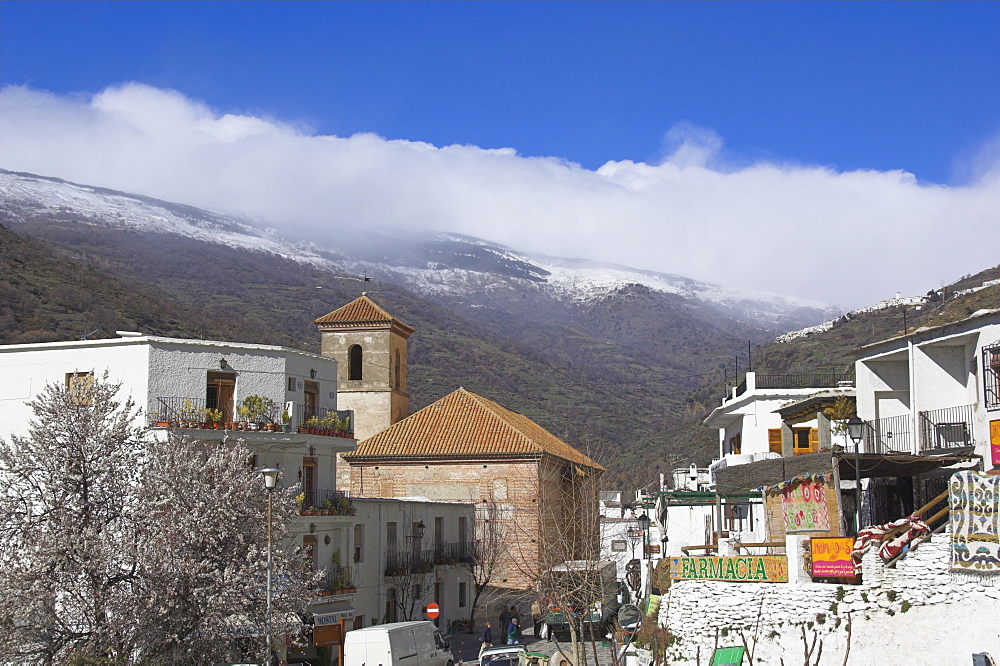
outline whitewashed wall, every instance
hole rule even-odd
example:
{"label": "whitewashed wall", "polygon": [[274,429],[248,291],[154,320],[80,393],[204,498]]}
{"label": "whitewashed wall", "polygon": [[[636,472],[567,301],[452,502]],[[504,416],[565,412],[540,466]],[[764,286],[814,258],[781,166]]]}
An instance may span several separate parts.
{"label": "whitewashed wall", "polygon": [[850,664],[969,664],[974,652],[987,652],[1000,657],[1000,636],[994,622],[1000,607],[1000,588],[953,580],[947,569],[949,560],[949,534],[941,534],[920,545],[893,569],[886,569],[873,549],[864,557],[864,585],[855,586],[809,583],[730,583],[715,581],[675,581],[660,608],[659,621],[680,639],[669,654],[673,664],[696,664],[700,649],[701,664],[707,662],[715,646],[741,645],[743,637],[754,650],[754,664],[804,663],[803,628],[808,642],[822,643],[821,665],[843,665],[850,625]]}

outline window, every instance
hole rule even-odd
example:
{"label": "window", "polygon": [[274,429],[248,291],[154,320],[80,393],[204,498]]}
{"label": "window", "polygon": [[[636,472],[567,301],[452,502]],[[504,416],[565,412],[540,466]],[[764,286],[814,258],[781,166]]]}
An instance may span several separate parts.
{"label": "window", "polygon": [[287,392],[293,392],[297,390],[297,381],[295,377],[287,377]]}
{"label": "window", "polygon": [[304,457],[300,477],[303,496],[302,508],[310,508],[316,506],[318,499],[316,496],[315,479],[315,475],[317,464],[316,458],[312,457]]}
{"label": "window", "polygon": [[396,588],[389,588],[386,593],[385,620],[386,623],[392,623],[397,622],[397,617]]}
{"label": "window", "polygon": [[465,607],[467,604],[467,582],[459,582],[459,595],[458,599],[459,603],[459,607]]}
{"label": "window", "polygon": [[305,560],[309,570],[315,570],[315,557],[318,544],[316,537],[309,535],[305,535],[303,538],[303,548]]}
{"label": "window", "polygon": [[224,424],[233,421],[234,407],[234,399],[236,379],[234,374],[221,372],[208,372],[207,376],[206,397],[206,408],[219,410],[222,414],[221,420]]}
{"label": "window", "polygon": [[89,405],[91,401],[90,393],[93,383],[93,371],[89,372],[74,372],[66,374],[66,387],[70,395],[70,401],[76,405]]}
{"label": "window", "polygon": [[354,563],[362,563],[364,560],[364,525],[356,524],[354,527],[354,557],[353,559]]}
{"label": "window", "polygon": [[782,455],[782,431],[780,427],[775,429],[768,429],[768,439],[769,451]]}
{"label": "window", "polygon": [[304,404],[303,415],[303,421],[317,415],[317,406],[319,391],[319,386],[317,382],[310,381],[306,381],[304,387],[304,395],[303,400]]}
{"label": "window", "polygon": [[435,517],[434,523],[435,531],[434,540],[435,552],[443,552],[444,548],[444,521],[443,517]]}
{"label": "window", "polygon": [[386,522],[386,548],[390,551],[394,551],[398,550],[397,523],[395,522]]}
{"label": "window", "polygon": [[467,555],[467,538],[468,540],[466,517],[459,517],[458,524],[459,554],[459,558],[465,558]]}
{"label": "window", "polygon": [[364,628],[364,615],[356,615],[354,619],[353,629],[360,629]]}
{"label": "window", "polygon": [[628,549],[628,545],[626,541],[622,540],[611,540],[611,548],[612,552],[626,552]]}
{"label": "window", "polygon": [[800,455],[818,452],[818,429],[814,428],[795,428],[793,431],[793,455]]}
{"label": "window", "polygon": [[400,352],[398,348],[395,350],[394,369],[394,385],[396,389],[401,389],[401,367]]}
{"label": "window", "polygon": [[727,442],[725,453],[730,454],[741,454],[741,437],[742,433],[740,432],[729,438]]}
{"label": "window", "polygon": [[363,380],[362,357],[362,349],[360,345],[352,345],[348,350],[348,380]]}

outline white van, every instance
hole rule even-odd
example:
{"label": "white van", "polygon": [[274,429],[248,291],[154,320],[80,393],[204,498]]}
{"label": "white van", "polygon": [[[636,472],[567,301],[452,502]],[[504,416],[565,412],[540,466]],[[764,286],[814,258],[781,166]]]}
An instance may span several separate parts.
{"label": "white van", "polygon": [[345,655],[344,666],[454,666],[454,660],[448,642],[444,640],[437,628],[430,621],[414,621],[379,625],[348,631],[345,635]]}

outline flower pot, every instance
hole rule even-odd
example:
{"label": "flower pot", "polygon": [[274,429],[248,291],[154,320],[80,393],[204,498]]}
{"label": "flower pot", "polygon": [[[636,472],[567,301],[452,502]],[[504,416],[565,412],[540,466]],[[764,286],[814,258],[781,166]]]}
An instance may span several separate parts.
{"label": "flower pot", "polygon": [[168,427],[171,425],[169,421],[158,421],[155,423],[155,427],[159,427],[163,428]]}

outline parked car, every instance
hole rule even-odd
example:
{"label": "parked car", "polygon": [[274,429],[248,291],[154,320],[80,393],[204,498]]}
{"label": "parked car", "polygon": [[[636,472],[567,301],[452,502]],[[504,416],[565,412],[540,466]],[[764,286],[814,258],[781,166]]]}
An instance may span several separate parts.
{"label": "parked car", "polygon": [[518,666],[521,655],[526,652],[525,646],[520,644],[513,645],[500,645],[491,647],[484,650],[480,658],[480,666]]}
{"label": "parked car", "polygon": [[450,645],[430,621],[415,621],[372,626],[347,632],[344,641],[344,666],[431,666],[454,666],[454,658],[451,652]]}

